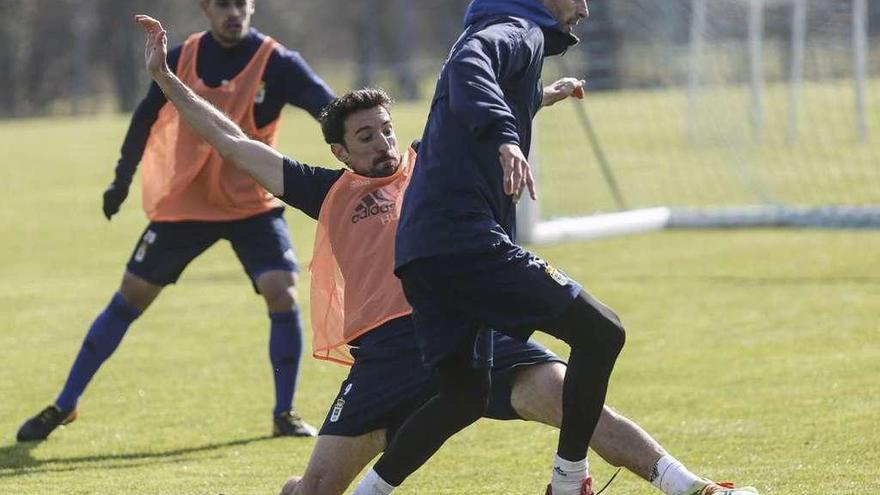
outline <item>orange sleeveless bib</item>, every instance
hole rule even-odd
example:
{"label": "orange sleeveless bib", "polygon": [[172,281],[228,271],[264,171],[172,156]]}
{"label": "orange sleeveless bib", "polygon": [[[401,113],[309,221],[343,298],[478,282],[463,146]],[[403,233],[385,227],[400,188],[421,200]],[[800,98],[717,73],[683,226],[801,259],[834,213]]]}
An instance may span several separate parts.
{"label": "orange sleeveless bib", "polygon": [[392,176],[380,178],[365,177],[346,171],[331,188],[320,210],[311,267],[311,319],[313,334],[313,355],[316,358],[350,365],[353,361],[347,344],[359,336],[392,319],[410,314],[412,310],[405,298],[401,284],[393,272],[395,236],[404,192],[409,182],[416,154],[411,148],[404,154],[400,168]]}
{"label": "orange sleeveless bib", "polygon": [[[213,221],[236,220],[263,213],[281,204],[255,181],[232,163],[226,161],[181,120],[176,108],[171,104],[165,104],[152,128],[142,163],[142,196],[144,210],[151,221],[177,221],[190,220]],[[265,67],[277,43],[268,36],[246,67],[229,82],[216,88],[207,87],[196,74],[199,40],[207,33],[195,33],[188,38],[182,48],[177,70],[178,77],[196,93],[211,103],[238,124],[247,135],[270,145],[274,145],[278,119],[258,130],[253,117],[254,100],[260,88]]]}

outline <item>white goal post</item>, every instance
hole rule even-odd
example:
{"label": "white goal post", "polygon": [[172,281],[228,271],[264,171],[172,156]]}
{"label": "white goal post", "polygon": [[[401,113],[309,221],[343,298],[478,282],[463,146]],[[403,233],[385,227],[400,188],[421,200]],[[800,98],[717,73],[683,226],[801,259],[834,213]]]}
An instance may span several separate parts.
{"label": "white goal post", "polygon": [[841,228],[880,228],[880,142],[877,138],[878,111],[870,97],[880,89],[880,58],[872,48],[880,39],[870,37],[868,0],[614,0],[613,5],[613,60],[586,59],[584,48],[570,50],[559,67],[549,58],[543,80],[571,74],[589,80],[591,67],[614,68],[618,85],[603,91],[589,92],[585,101],[564,102],[539,113],[530,158],[537,179],[541,201],[535,203],[524,196],[518,207],[518,239],[530,243],[549,243],[670,228],[783,227]]}

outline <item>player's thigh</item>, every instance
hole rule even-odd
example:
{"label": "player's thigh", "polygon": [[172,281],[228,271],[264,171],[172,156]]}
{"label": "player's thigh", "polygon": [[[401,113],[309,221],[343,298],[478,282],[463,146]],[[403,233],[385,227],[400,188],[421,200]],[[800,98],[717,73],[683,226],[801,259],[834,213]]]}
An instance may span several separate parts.
{"label": "player's thigh", "polygon": [[552,320],[565,311],[582,289],[578,284],[543,260],[513,244],[504,244],[484,253],[462,253],[417,261],[407,265],[401,271],[404,288],[410,298],[406,277],[423,281],[423,285],[430,288],[420,301],[411,301],[418,315],[421,309],[420,302],[425,306],[443,306],[432,313],[438,314],[444,312],[524,340],[544,322]]}
{"label": "player's thigh", "polygon": [[[127,272],[147,283],[160,287],[175,283],[187,265],[217,241],[221,235],[221,229],[215,223],[189,221],[185,222],[153,222],[148,225],[138,240],[126,266]],[[128,280],[132,286],[136,285],[137,281]],[[139,287],[131,287],[133,291]]]}
{"label": "player's thigh", "polygon": [[323,435],[319,436],[310,458],[306,471],[294,490],[286,493],[290,495],[296,494],[321,495],[341,495],[365,466],[380,453],[384,450],[386,433],[384,430],[376,430],[362,435],[353,437]]}
{"label": "player's thigh", "polygon": [[562,391],[566,368],[565,364],[557,361],[518,367],[515,371],[512,380],[511,403],[517,414],[525,420],[536,421],[558,428],[561,424],[562,414]]}
{"label": "player's thigh", "polygon": [[458,298],[453,287],[456,280],[442,277],[443,267],[447,265],[446,259],[425,259],[408,264],[399,273],[406,298],[413,308],[412,318],[414,331],[425,366],[432,369],[445,362],[461,362],[469,356],[471,361],[471,367],[484,369],[491,368],[493,339],[492,334],[481,322],[464,313],[459,306]]}
{"label": "player's thigh", "polygon": [[[275,271],[293,273],[298,272],[298,265],[291,241],[289,231],[283,216],[283,210],[275,209],[265,213],[241,220],[229,222],[226,236],[233,248],[244,269],[254,284],[255,291],[261,292],[257,282],[263,274]],[[283,284],[292,280],[282,278],[274,280]]]}

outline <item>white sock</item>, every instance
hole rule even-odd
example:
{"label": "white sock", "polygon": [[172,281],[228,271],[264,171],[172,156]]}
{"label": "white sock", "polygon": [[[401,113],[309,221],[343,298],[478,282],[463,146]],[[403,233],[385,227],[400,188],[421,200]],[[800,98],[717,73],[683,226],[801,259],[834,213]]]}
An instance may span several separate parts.
{"label": "white sock", "polygon": [[554,466],[551,478],[551,487],[553,495],[579,495],[583,481],[588,475],[588,462],[586,458],[578,461],[570,461],[562,458],[557,454],[555,457]]}
{"label": "white sock", "polygon": [[353,495],[389,495],[396,487],[393,486],[384,481],[372,468],[354,490]]}
{"label": "white sock", "polygon": [[666,495],[692,495],[686,492],[697,482],[702,481],[702,479],[692,473],[680,462],[672,456],[667,454],[660,458],[652,470],[652,475],[651,483]]}

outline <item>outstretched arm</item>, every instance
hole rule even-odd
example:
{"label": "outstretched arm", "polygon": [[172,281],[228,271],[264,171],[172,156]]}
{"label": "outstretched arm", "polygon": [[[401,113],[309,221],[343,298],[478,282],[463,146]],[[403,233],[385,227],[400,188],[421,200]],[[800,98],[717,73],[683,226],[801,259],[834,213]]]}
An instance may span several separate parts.
{"label": "outstretched arm", "polygon": [[167,40],[165,31],[157,20],[145,15],[137,15],[134,20],[146,30],[145,58],[147,71],[161,89],[170,103],[176,107],[181,118],[185,122],[223,157],[231,161],[251,176],[271,193],[277,196],[284,194],[283,167],[283,156],[277,151],[264,143],[251,139],[232,121],[208,102],[197,95],[177,78],[167,65]]}

